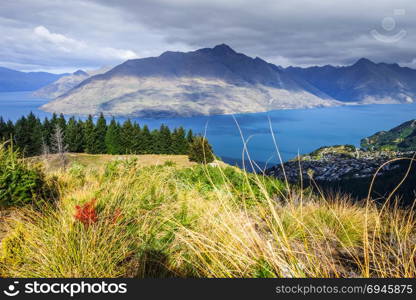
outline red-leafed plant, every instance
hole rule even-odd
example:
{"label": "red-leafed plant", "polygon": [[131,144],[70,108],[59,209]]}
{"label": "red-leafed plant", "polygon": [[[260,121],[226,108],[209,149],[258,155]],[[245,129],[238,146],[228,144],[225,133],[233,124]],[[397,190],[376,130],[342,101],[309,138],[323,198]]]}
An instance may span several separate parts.
{"label": "red-leafed plant", "polygon": [[75,216],[74,214],[75,219],[87,226],[97,222],[98,218],[97,213],[95,207],[96,199],[93,199],[89,202],[88,202],[81,206],[78,205],[75,207],[76,211]]}

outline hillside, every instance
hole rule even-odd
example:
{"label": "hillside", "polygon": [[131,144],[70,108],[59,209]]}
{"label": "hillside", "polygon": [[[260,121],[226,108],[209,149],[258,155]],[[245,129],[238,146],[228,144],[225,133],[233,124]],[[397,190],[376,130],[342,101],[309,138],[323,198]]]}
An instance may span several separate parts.
{"label": "hillside", "polygon": [[279,68],[259,58],[254,59],[235,51],[226,45],[219,45],[213,48],[206,48],[187,53],[177,52],[166,52],[157,57],[130,60],[112,69],[106,73],[89,78],[66,94],[43,106],[42,109],[52,112],[64,111],[70,114],[85,114],[102,112],[109,115],[156,116],[184,116],[258,112],[276,109],[299,108],[337,105],[337,103],[303,80],[296,80]]}
{"label": "hillside", "polygon": [[371,136],[361,140],[361,145],[364,149],[373,150],[381,150],[404,151],[416,151],[416,120],[410,120],[390,130],[386,131],[382,131],[378,132]]}
{"label": "hillside", "polygon": [[110,69],[105,67],[100,69],[96,70],[87,71],[79,70],[71,74],[64,76],[53,82],[35,91],[33,95],[37,97],[44,98],[53,99],[64,94],[70,90],[75,87],[83,81],[92,76],[99,74],[104,73]]}
{"label": "hillside", "polygon": [[61,77],[68,74],[55,74],[44,72],[22,72],[6,68],[0,67],[0,92],[32,91],[38,89],[51,83],[57,80]]}
{"label": "hillside", "polygon": [[[414,234],[415,219],[412,212],[391,208],[379,209],[372,203],[352,203],[347,196],[324,197],[283,183],[275,179],[249,174],[231,166],[178,165],[173,158],[160,165],[143,165],[141,155],[110,160],[108,156],[83,157],[82,161],[72,162],[67,169],[52,169],[43,174],[39,167],[17,160],[14,155],[0,149],[0,167],[0,180],[9,179],[5,172],[28,172],[50,191],[54,186],[59,191],[33,195],[31,204],[2,209],[0,228],[1,237],[0,272],[1,277],[89,277],[180,278],[291,277],[412,277],[416,276]],[[25,178],[18,186],[21,194],[25,189]],[[88,163],[89,158],[103,163]],[[0,182],[0,194],[5,188]]]}
{"label": "hillside", "polygon": [[[266,174],[277,178],[283,180],[287,179],[291,184],[299,184],[302,177],[304,186],[311,186],[315,188],[319,187],[322,191],[331,193],[335,192],[339,192],[347,194],[359,199],[367,197],[371,183],[374,178],[374,184],[370,195],[379,202],[383,203],[391,197],[400,197],[400,205],[405,206],[411,206],[415,199],[416,185],[416,177],[415,166],[410,163],[415,152],[369,151],[363,151],[351,145],[340,145],[338,146],[323,147],[307,155],[303,155],[281,165],[277,165],[266,170]],[[396,191],[393,195],[389,195],[392,191]]]}
{"label": "hillside", "polygon": [[89,77],[91,76],[83,70],[79,70],[69,75],[64,76],[53,82],[47,85],[42,87],[34,92],[32,93],[36,97],[53,99],[65,93],[73,88]]}
{"label": "hillside", "polygon": [[371,194],[378,202],[382,203],[395,197],[399,197],[401,206],[411,206],[415,200],[416,186],[416,178],[415,165],[412,160],[416,151],[416,120],[410,120],[388,131],[382,131],[361,140],[361,150],[352,145],[339,145],[322,147],[306,155],[302,155],[287,162],[282,165],[277,165],[264,171],[268,175],[297,184],[301,182],[306,186],[311,186],[330,193],[337,192],[346,193],[358,199],[366,197],[369,192],[369,187],[373,181]]}

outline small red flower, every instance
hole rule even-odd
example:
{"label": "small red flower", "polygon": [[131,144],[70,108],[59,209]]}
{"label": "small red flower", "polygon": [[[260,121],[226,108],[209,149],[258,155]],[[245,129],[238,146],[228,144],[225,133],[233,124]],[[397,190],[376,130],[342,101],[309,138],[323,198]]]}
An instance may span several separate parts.
{"label": "small red flower", "polygon": [[96,199],[92,199],[91,201],[84,204],[85,205],[79,206],[80,205],[75,206],[76,212],[74,216],[76,220],[80,221],[82,223],[87,226],[97,222],[98,218],[95,207]]}

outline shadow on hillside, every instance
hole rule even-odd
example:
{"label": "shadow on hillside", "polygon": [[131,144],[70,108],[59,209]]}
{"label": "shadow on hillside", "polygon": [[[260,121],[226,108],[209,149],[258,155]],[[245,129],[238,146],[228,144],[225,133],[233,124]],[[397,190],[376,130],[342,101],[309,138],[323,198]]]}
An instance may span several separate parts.
{"label": "shadow on hillside", "polygon": [[139,265],[135,275],[136,278],[172,278],[185,277],[187,278],[196,276],[190,270],[176,269],[169,265],[168,255],[162,251],[153,249],[149,249],[145,250],[139,258]]}

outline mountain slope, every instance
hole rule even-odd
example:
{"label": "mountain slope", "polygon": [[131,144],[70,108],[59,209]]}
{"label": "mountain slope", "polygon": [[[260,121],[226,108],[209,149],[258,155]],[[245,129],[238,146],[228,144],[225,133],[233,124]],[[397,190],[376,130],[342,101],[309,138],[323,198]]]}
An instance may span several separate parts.
{"label": "mountain slope", "polygon": [[55,74],[44,72],[22,72],[6,68],[0,67],[0,92],[32,91],[38,89],[55,81],[61,77],[68,74]]}
{"label": "mountain slope", "polygon": [[361,146],[366,149],[373,150],[384,150],[407,151],[416,151],[416,120],[410,120],[388,131],[381,131],[369,137],[365,138],[361,140]]}
{"label": "mountain slope", "polygon": [[102,69],[91,71],[87,71],[79,70],[69,75],[64,76],[53,82],[37,90],[33,94],[34,96],[44,98],[53,99],[66,93],[86,79],[92,76],[103,73],[109,70],[109,68],[102,68]]}
{"label": "mountain slope", "polygon": [[273,65],[259,58],[254,59],[235,51],[225,44],[210,48],[206,48],[187,53],[177,52],[166,52],[157,57],[129,60],[103,74],[90,77],[64,95],[43,106],[43,110],[55,112],[64,111],[71,114],[85,114],[101,112],[112,115],[155,116],[184,116],[256,112],[280,109],[338,105],[338,103],[302,79],[297,79]]}
{"label": "mountain slope", "polygon": [[[338,146],[322,147],[307,155],[303,155],[281,165],[277,165],[265,171],[266,175],[273,176],[281,180],[287,180],[291,183],[299,183],[302,178],[304,187],[311,187],[320,193],[331,194],[338,192],[349,194],[358,199],[364,199],[368,196],[370,184],[372,187],[371,192],[371,196],[377,201],[383,202],[389,196],[392,191],[396,191],[392,199],[397,196],[399,199],[399,204],[405,206],[410,206],[414,201],[416,182],[416,175],[414,163],[409,172],[409,160],[415,152],[370,151],[363,151],[351,145],[336,145]],[[372,181],[376,174],[376,179],[372,185]],[[399,158],[402,160],[393,161]],[[379,168],[384,164],[383,168]]]}
{"label": "mountain slope", "polygon": [[62,77],[55,81],[35,91],[33,95],[37,97],[53,99],[65,93],[70,90],[89,77],[91,76],[82,70],[78,70],[72,74]]}
{"label": "mountain slope", "polygon": [[305,80],[318,89],[337,100],[347,102],[382,103],[411,103],[416,101],[416,70],[400,66],[396,64],[376,63],[364,58],[362,58],[352,65],[343,67],[337,67],[329,66],[304,68],[290,67],[284,70],[297,78]]}

